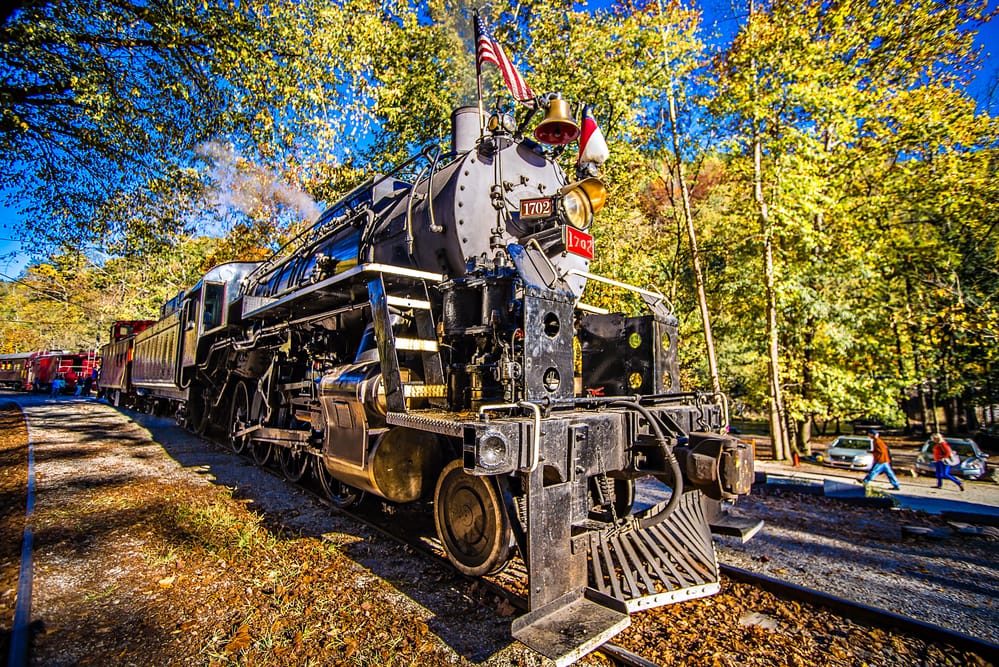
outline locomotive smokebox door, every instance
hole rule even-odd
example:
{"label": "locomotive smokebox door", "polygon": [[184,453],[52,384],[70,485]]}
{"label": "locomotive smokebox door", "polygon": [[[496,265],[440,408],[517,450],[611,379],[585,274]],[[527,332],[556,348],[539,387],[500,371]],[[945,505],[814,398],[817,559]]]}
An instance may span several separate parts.
{"label": "locomotive smokebox door", "polygon": [[572,294],[543,290],[527,286],[524,295],[524,371],[525,399],[530,400],[560,399],[573,397],[573,367],[572,362],[573,340],[573,314],[574,300]]}

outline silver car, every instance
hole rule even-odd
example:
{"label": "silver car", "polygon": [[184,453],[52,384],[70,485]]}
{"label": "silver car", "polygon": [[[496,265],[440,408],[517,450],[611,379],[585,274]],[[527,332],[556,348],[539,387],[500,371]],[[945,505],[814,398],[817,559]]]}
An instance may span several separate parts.
{"label": "silver car", "polygon": [[[985,475],[988,455],[983,453],[975,442],[970,439],[944,437],[946,441],[954,452],[960,456],[961,460],[960,464],[951,467],[951,472],[970,480],[976,480]],[[915,471],[919,474],[935,475],[934,443],[931,438],[924,443],[915,461]]]}
{"label": "silver car", "polygon": [[835,467],[859,471],[869,471],[873,465],[873,454],[871,450],[872,443],[870,437],[860,436],[839,436],[831,443],[823,460],[825,464]]}

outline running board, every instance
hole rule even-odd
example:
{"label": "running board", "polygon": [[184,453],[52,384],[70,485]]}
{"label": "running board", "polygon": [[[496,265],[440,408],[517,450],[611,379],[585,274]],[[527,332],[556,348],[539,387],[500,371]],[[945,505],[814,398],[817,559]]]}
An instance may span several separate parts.
{"label": "running board", "polygon": [[577,594],[569,594],[547,605],[518,618],[512,623],[512,634],[515,639],[554,662],[557,667],[564,667],[575,662],[580,658],[601,646],[630,625],[630,617],[626,612],[617,610],[599,602],[590,600],[581,592]]}
{"label": "running board", "polygon": [[598,532],[591,533],[589,549],[589,597],[630,612],[652,608],[714,594],[719,591],[719,570],[709,527],[705,517],[701,492],[696,491],[683,494],[675,510],[661,522],[645,529],[637,529],[610,535]]}

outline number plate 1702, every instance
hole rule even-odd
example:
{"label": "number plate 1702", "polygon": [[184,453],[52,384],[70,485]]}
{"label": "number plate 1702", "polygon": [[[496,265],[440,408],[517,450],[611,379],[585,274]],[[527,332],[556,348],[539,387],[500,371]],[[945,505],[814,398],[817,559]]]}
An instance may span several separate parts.
{"label": "number plate 1702", "polygon": [[520,201],[520,218],[526,220],[540,219],[550,217],[553,213],[554,204],[552,198],[536,198],[532,199],[524,199]]}

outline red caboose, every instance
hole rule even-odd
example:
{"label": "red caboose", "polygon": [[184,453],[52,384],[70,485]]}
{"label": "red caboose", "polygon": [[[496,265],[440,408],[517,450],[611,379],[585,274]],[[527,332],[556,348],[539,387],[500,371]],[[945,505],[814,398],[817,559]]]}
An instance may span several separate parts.
{"label": "red caboose", "polygon": [[72,353],[64,351],[47,351],[31,354],[23,387],[26,391],[46,391],[51,389],[52,380],[61,375],[65,383],[64,391],[73,391],[78,383],[83,383],[93,372],[98,363],[98,358],[95,352],[84,352]]}

